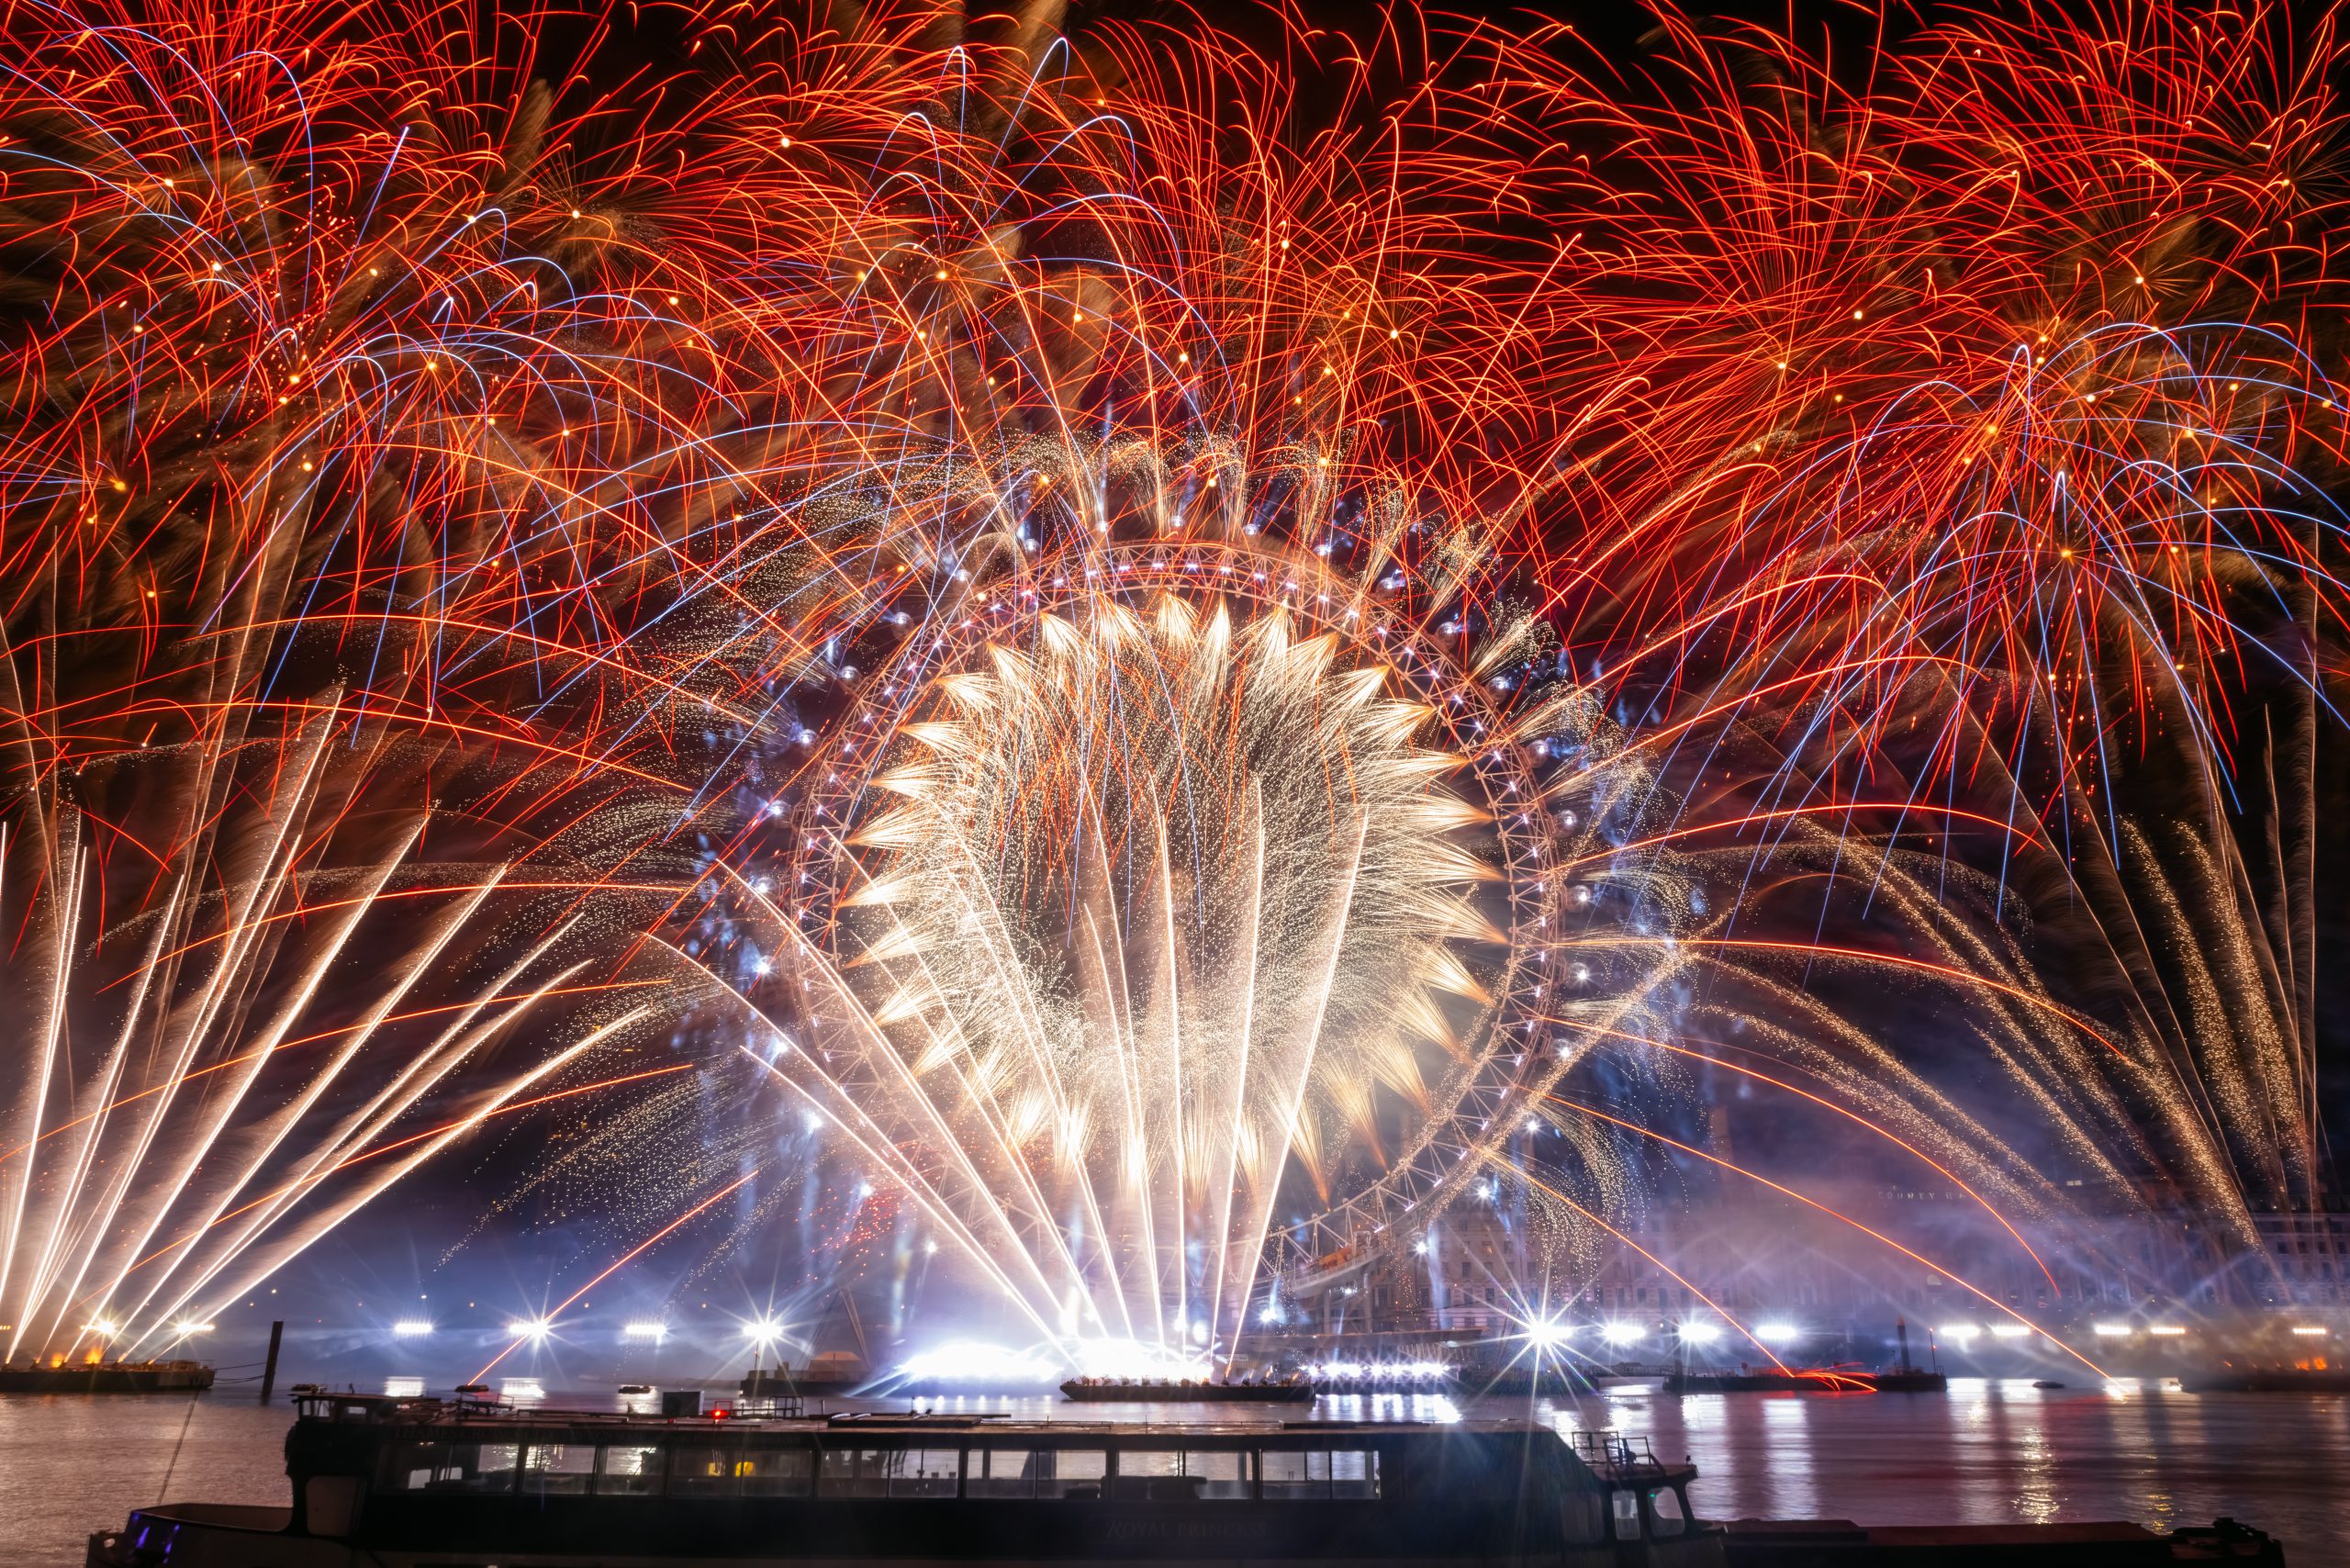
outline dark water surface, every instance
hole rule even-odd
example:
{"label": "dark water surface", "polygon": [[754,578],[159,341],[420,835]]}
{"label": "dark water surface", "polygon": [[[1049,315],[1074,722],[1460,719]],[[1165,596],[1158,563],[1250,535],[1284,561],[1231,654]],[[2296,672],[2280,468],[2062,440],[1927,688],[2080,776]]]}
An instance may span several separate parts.
{"label": "dark water surface", "polygon": [[[1695,1498],[1707,1517],[1840,1517],[1876,1524],[2132,1519],[2161,1529],[2232,1515],[2282,1538],[2293,1568],[2350,1562],[2350,1396],[2036,1390],[2027,1383],[1954,1380],[1949,1395],[1739,1394],[1674,1398],[1637,1393],[1572,1401],[1480,1400],[1465,1410],[1480,1416],[1537,1416],[1569,1428],[1609,1428],[1649,1438],[1661,1456],[1691,1455],[1701,1470]],[[77,1568],[86,1535],[168,1494],[176,1500],[285,1504],[281,1442],[292,1412],[228,1393],[205,1396],[0,1396],[0,1563],[8,1568]],[[1446,1399],[1323,1399],[1316,1415],[1438,1418],[1462,1412]],[[1141,1419],[1140,1407],[1070,1406],[1055,1400],[968,1399],[965,1408],[1013,1408],[1025,1417]],[[1266,1406],[1162,1406],[1159,1419],[1281,1419]],[[550,1400],[569,1406],[613,1408],[613,1397],[602,1393]]]}

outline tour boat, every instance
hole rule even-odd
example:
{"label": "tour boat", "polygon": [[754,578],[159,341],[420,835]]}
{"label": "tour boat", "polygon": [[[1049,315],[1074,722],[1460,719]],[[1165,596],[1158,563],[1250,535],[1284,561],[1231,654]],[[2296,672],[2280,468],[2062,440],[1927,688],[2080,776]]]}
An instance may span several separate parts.
{"label": "tour boat", "polygon": [[125,1526],[91,1538],[87,1568],[667,1568],[882,1564],[1344,1563],[1349,1568],[1455,1568],[1469,1562],[1565,1568],[1723,1568],[1723,1532],[1695,1518],[1685,1495],[1694,1467],[1585,1459],[1549,1427],[1527,1422],[1313,1422],[1168,1426],[877,1414],[763,1420],[722,1412],[678,1419],[319,1392],[303,1395],[286,1446],[290,1509],[170,1503],[135,1510]]}
{"label": "tour boat", "polygon": [[84,1568],[2135,1568],[2190,1563],[2284,1568],[2276,1540],[2230,1519],[2161,1534],[2130,1523],[1864,1528],[1842,1519],[1699,1521],[1687,1498],[1694,1465],[1660,1460],[1642,1439],[1581,1432],[1571,1446],[1548,1426],[1527,1422],[1132,1425],[870,1413],[762,1420],[721,1411],[668,1418],[305,1390],[285,1447],[291,1508],[171,1503],[133,1510],[126,1526],[90,1537]]}

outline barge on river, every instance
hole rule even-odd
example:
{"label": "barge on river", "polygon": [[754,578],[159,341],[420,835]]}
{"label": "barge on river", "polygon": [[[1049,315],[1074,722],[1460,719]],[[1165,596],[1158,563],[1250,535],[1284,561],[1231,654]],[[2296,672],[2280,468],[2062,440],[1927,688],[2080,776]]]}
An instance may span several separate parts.
{"label": "barge on river", "polygon": [[1947,1375],[1915,1369],[1877,1372],[1824,1369],[1798,1371],[1737,1372],[1688,1371],[1670,1372],[1662,1379],[1662,1392],[1676,1394],[1739,1393],[1948,1393]]}
{"label": "barge on river", "polygon": [[1723,1533],[1690,1513],[1687,1464],[1603,1476],[1548,1427],[1523,1422],[1144,1425],[878,1415],[769,1420],[711,1416],[666,1419],[313,1392],[303,1396],[286,1446],[291,1509],[172,1504],[135,1510],[126,1527],[92,1537],[86,1560],[91,1568],[912,1568],[933,1564],[1342,1565],[1358,1568],[1723,1568]]}
{"label": "barge on river", "polygon": [[1216,1403],[1311,1404],[1315,1396],[1315,1385],[1301,1378],[1239,1382],[1217,1380],[1080,1378],[1062,1383],[1059,1390],[1067,1400],[1079,1403]]}
{"label": "barge on river", "polygon": [[108,1361],[55,1365],[0,1363],[0,1394],[142,1394],[199,1391],[212,1387],[216,1370],[198,1361],[175,1360],[161,1361],[118,1362]]}

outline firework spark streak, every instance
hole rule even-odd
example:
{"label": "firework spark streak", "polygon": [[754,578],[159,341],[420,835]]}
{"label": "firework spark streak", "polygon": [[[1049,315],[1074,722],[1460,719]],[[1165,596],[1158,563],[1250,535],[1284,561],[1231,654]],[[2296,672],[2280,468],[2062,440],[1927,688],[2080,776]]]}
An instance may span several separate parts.
{"label": "firework spark streak", "polygon": [[[1621,1240],[1650,1146],[1684,1149],[1676,1063],[1759,1059],[1791,1110],[1947,1170],[2021,1253],[2098,1248],[2055,1164],[2114,1191],[2176,1192],[2232,1224],[2318,1192],[2315,753],[2342,674],[2341,398],[2320,367],[2341,349],[2335,17],[2143,6],[2102,20],[1888,17],[1851,74],[1795,34],[1657,11],[1649,50],[1628,67],[1564,28],[1380,15],[1348,38],[1250,10],[1232,28],[1128,23],[1035,3],[985,19],[930,3],[652,9],[628,26],[522,11],[488,35],[459,6],[17,5],[0,45],[0,979],[19,1022],[0,1120],[0,1351],[69,1354],[100,1316],[140,1337],[288,1259],[476,1126],[601,1086],[671,1114],[673,1071],[756,1093],[740,1125],[686,1130],[725,1152],[814,1114],[798,1154],[747,1166],[888,1185],[1067,1355],[1094,1335],[1231,1356],[1251,1313],[1330,1286],[1412,1238],[1471,1180],[1519,1170],[1568,1225]],[[661,1189],[655,1242],[713,1209],[707,1174]],[[1566,1135],[1547,1170],[1510,1137],[1531,1114]],[[1923,1045],[1898,1014],[1931,997],[1952,1027]]]}
{"label": "firework spark streak", "polygon": [[841,900],[845,947],[800,1031],[812,1045],[778,1065],[785,1077],[825,1062],[811,1100],[876,1152],[976,1248],[1011,1260],[1033,1321],[1055,1338],[1090,1332],[1169,1348],[1230,1342],[1251,1294],[1281,1177],[1294,1162],[1327,1199],[1340,1150],[1379,1145],[1373,1091],[1382,1088],[1431,1114],[1472,1080],[1443,1066],[1473,1057],[1446,998],[1491,1016],[1493,999],[1461,954],[1509,941],[1472,900],[1476,884],[1505,875],[1460,836],[1492,816],[1440,785],[1455,775],[1503,794],[1459,755],[1416,745],[1418,731],[1443,728],[1426,701],[1397,699],[1377,663],[1348,667],[1334,632],[1302,639],[1281,601],[1237,623],[1223,603],[1198,616],[1174,590],[1203,565],[1229,578],[1235,559],[1169,553],[1168,594],[1139,614],[1116,602],[1080,601],[1081,624],[1041,609],[1022,626],[1023,647],[990,644],[918,698],[869,799],[879,804],[838,841],[856,860]]}

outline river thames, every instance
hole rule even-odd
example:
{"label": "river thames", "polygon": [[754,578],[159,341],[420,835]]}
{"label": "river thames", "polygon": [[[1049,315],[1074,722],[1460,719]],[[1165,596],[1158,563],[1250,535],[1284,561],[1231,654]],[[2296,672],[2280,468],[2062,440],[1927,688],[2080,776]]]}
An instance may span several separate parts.
{"label": "river thames", "polygon": [[[1693,1457],[1702,1476],[1693,1498],[1707,1518],[1848,1518],[1865,1524],[2128,1519],[2162,1530],[2230,1515],[2279,1536],[2295,1568],[2350,1561],[2350,1516],[2341,1494],[2350,1472],[2350,1396],[2035,1389],[2028,1382],[1953,1379],[1949,1395],[1740,1394],[1673,1397],[1638,1393],[1531,1404],[1536,1417],[1567,1429],[1609,1428],[1650,1439],[1660,1455]],[[0,1396],[0,1537],[8,1568],[71,1568],[81,1563],[84,1536],[162,1498],[281,1505],[287,1499],[279,1447],[292,1411],[225,1392],[198,1398]],[[1528,1400],[1325,1397],[1315,1414],[1332,1417],[1525,1415]],[[1140,1407],[1070,1406],[1048,1398],[928,1401],[966,1409],[1013,1409],[1027,1418],[1142,1419]],[[1162,1420],[1277,1420],[1263,1406],[1161,1406]],[[610,1394],[555,1394],[549,1405],[612,1409]]]}

